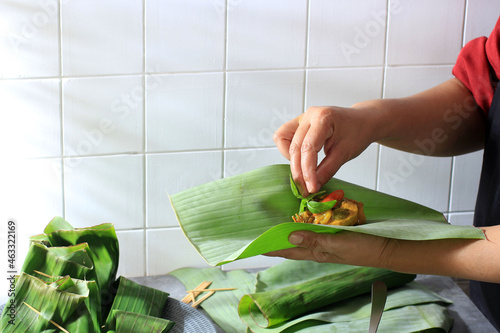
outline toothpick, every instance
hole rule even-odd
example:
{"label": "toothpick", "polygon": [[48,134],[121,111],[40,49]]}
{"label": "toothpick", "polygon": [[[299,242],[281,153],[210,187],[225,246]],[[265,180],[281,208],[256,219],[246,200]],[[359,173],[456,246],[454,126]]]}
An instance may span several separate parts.
{"label": "toothpick", "polygon": [[195,308],[205,300],[209,297],[215,293],[215,291],[210,291],[209,293],[205,295],[200,299],[192,304],[191,306],[194,308]]}
{"label": "toothpick", "polygon": [[[188,304],[192,302],[194,303],[196,301],[195,298],[202,292],[188,292],[188,296],[187,294],[181,301],[182,302]],[[198,290],[203,290],[207,287],[213,282],[210,281],[205,281],[203,282],[194,289]]]}
{"label": "toothpick", "polygon": [[34,272],[40,275],[50,278],[52,278],[52,276],[42,272],[35,270],[33,270]]}
{"label": "toothpick", "polygon": [[[65,333],[71,333],[68,331],[58,324],[51,320],[48,321],[51,323],[59,329]],[[41,315],[41,313],[33,307],[25,302],[22,303],[39,315]]]}
{"label": "toothpick", "polygon": [[195,292],[215,291],[222,291],[235,290],[238,288],[210,288],[206,289],[199,289],[189,290],[187,291],[188,293]]}

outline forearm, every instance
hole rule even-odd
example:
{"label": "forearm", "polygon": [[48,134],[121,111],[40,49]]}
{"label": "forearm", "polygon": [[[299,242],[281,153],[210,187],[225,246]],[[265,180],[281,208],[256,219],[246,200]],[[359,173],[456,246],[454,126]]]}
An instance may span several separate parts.
{"label": "forearm", "polygon": [[352,108],[371,110],[370,117],[374,131],[372,135],[373,140],[389,147],[414,153],[437,156],[448,156],[461,154],[481,149],[484,144],[485,118],[477,107],[469,90],[457,79],[451,79],[431,89],[406,98],[374,100],[355,104]]}
{"label": "forearm", "polygon": [[482,240],[447,239],[443,240],[423,241],[390,240],[390,245],[386,246],[387,251],[384,255],[385,268],[397,271],[409,273],[439,275],[489,282],[500,283],[500,226],[484,228],[486,239]]}

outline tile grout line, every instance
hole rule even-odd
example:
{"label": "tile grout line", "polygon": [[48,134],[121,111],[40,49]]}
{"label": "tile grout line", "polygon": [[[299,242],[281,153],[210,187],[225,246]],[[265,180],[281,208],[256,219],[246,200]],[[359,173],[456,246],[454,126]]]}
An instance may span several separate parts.
{"label": "tile grout line", "polygon": [[311,10],[310,9],[311,5],[312,5],[310,0],[307,1],[306,19],[306,23],[305,46],[305,55],[303,73],[304,71],[303,78],[303,90],[302,113],[306,112],[306,108],[307,106],[306,102],[307,96],[307,86],[308,68],[307,63],[308,65],[309,46],[309,42],[310,21],[310,15]]}
{"label": "tile grout line", "polygon": [[[55,76],[39,76],[13,77],[3,77],[1,81],[21,81],[38,80],[61,79],[81,79],[102,78],[125,77],[141,76],[146,75],[150,76],[173,75],[198,75],[203,74],[226,73],[278,72],[297,71],[303,71],[304,69],[312,71],[332,70],[349,70],[377,68],[384,68],[384,65],[368,65],[364,66],[336,66],[312,67],[266,68],[238,69],[210,70],[190,71],[168,72],[147,72],[141,73],[133,72],[135,73],[112,74],[111,73],[105,74],[73,75],[63,76],[65,75]],[[405,64],[387,65],[388,68],[402,68],[429,67],[433,68],[453,66],[455,63],[435,63],[433,64]]]}
{"label": "tile grout line", "polygon": [[[382,77],[381,96],[382,99],[385,98],[385,90],[387,79],[388,57],[388,40],[389,34],[390,4],[390,0],[386,0],[386,20],[384,48],[384,60]],[[377,143],[377,155],[376,168],[375,187],[376,191],[380,189],[380,182],[381,174],[380,176],[382,157],[382,149],[381,145]]]}
{"label": "tile grout line", "polygon": [[61,161],[61,187],[62,209],[62,215],[65,220],[66,218],[66,195],[65,172],[65,165],[64,132],[64,101],[63,94],[64,96],[63,83],[63,48],[62,33],[63,29],[62,25],[63,21],[62,14],[62,0],[58,2],[58,7],[59,11],[58,15],[59,21],[58,27],[59,59],[59,75],[58,79],[59,83],[60,123],[60,146],[61,152],[60,157]]}
{"label": "tile grout line", "polygon": [[142,24],[143,52],[142,66],[143,74],[142,72],[143,95],[142,108],[143,106],[142,115],[143,124],[142,143],[142,157],[143,193],[143,244],[143,273],[144,277],[148,275],[148,265],[149,255],[147,250],[148,246],[147,241],[147,221],[148,217],[147,210],[147,192],[148,188],[147,183],[147,161],[146,157],[147,139],[147,119],[146,114],[147,110],[146,91],[147,93],[146,68],[146,49],[147,45],[146,38],[146,0],[142,0],[142,9],[143,11],[142,16],[143,20]]}
{"label": "tile grout line", "polygon": [[462,47],[465,46],[466,42],[466,37],[465,33],[466,29],[468,12],[468,4],[469,0],[465,0],[464,3],[464,12],[462,26]]}
{"label": "tile grout line", "polygon": [[224,49],[223,70],[224,80],[223,78],[222,97],[222,123],[221,150],[221,158],[220,177],[225,179],[225,171],[226,149],[226,139],[227,135],[226,128],[227,104],[228,74],[228,55],[229,49],[228,45],[229,23],[229,4],[226,0],[225,6],[224,21],[225,19],[224,26],[225,31],[224,34]]}
{"label": "tile grout line", "polygon": [[449,214],[451,213],[452,209],[452,202],[453,184],[454,184],[453,180],[455,172],[456,157],[452,156],[454,157],[451,157],[450,174],[449,178],[448,197],[448,202],[447,209],[448,221],[449,219]]}

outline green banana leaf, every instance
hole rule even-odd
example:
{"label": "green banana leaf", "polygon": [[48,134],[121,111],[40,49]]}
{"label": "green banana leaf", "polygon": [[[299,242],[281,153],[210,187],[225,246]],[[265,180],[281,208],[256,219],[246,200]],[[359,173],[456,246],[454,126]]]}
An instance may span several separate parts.
{"label": "green banana leaf", "polygon": [[66,329],[70,332],[101,332],[101,322],[102,318],[100,298],[100,291],[96,282],[96,281],[85,280],[85,281],[73,279],[76,284],[85,284],[89,291],[89,295],[84,300],[84,301],[64,324]]}
{"label": "green banana leaf", "polygon": [[[57,328],[52,322],[60,325],[67,321],[89,294],[89,290],[85,284],[76,285],[68,276],[48,284],[42,280],[22,272],[15,287],[15,296],[8,301],[8,307],[12,304],[15,312],[13,317],[9,317],[10,311],[4,310],[0,323],[0,331],[5,333],[12,332],[39,332],[49,329]],[[10,323],[8,318],[14,320]]]}
{"label": "green banana leaf", "polygon": [[[413,306],[407,306],[384,312],[381,322],[377,332],[398,333],[423,332],[441,332],[446,333],[451,329],[453,322],[447,312],[446,307],[437,303],[430,303]],[[345,332],[354,333],[367,333],[370,320],[369,316],[358,320],[327,323],[305,321],[300,324],[284,330],[275,330],[272,332],[277,332],[290,333],[294,332],[307,333],[341,333]],[[265,331],[255,330],[254,333]]]}
{"label": "green banana leaf", "polygon": [[[300,305],[300,299],[308,296],[311,291],[317,295],[330,293],[337,287],[329,285],[316,285],[316,291],[303,286],[309,282],[316,280],[322,276],[339,274],[348,280],[345,273],[351,270],[365,268],[334,264],[320,264],[312,262],[288,260],[256,274],[238,270],[226,272],[215,268],[204,269],[186,268],[177,270],[170,273],[181,281],[187,289],[194,289],[201,281],[210,280],[219,287],[237,287],[234,291],[217,292],[200,305],[225,332],[245,332],[240,320],[241,313],[236,313],[235,300],[244,298],[248,294],[267,293],[269,304],[279,299],[278,295],[283,295],[281,288],[295,288],[296,302]],[[447,332],[452,324],[452,319],[449,315],[445,306],[449,301],[415,282],[411,282],[406,285],[389,290],[384,314],[381,321],[380,332],[416,332],[428,330]],[[247,313],[248,318],[242,318],[248,325],[248,331],[259,332],[368,332],[371,303],[369,292],[362,295],[335,302],[334,298],[331,305],[312,311],[314,305],[310,307],[304,302],[303,315],[268,328],[262,327]],[[233,276],[238,273],[238,278],[232,278],[228,275]],[[249,287],[253,280],[254,288]],[[280,310],[275,314],[280,316]]]}
{"label": "green banana leaf", "polygon": [[113,310],[114,314],[113,314],[116,319],[116,333],[127,333],[150,332],[166,332],[174,326],[174,322],[164,319],[132,312],[123,311],[119,310]]}
{"label": "green banana leaf", "polygon": [[116,332],[166,332],[173,326],[173,322],[159,318],[168,295],[161,291],[139,285],[122,277],[117,283],[118,287],[114,287],[119,254],[118,243],[113,225],[108,223],[86,228],[74,228],[61,217],[56,217],[49,222],[43,234],[30,237],[30,248],[23,264],[21,276],[15,282],[15,291],[0,319],[0,332],[59,332],[63,330],[70,332],[100,333],[108,330],[102,325],[113,303],[116,309],[110,315]]}
{"label": "green banana leaf", "polygon": [[[445,306],[449,301],[415,282],[411,282],[407,285],[388,291],[387,299],[380,332],[418,332],[431,329],[448,332],[453,322]],[[366,294],[333,304],[295,319],[267,328],[263,328],[250,321],[249,331],[261,333],[296,332],[308,332],[314,330],[320,332],[346,332],[342,328],[348,326],[352,329],[347,332],[366,332],[369,324],[369,319],[371,312],[371,300],[370,295]],[[432,308],[420,306],[433,303]],[[403,315],[406,322],[400,321]],[[401,327],[406,325],[405,330]]]}
{"label": "green banana leaf", "polygon": [[[163,309],[166,303],[169,294],[153,288],[141,285],[122,276],[118,279],[118,289],[112,305],[111,310],[106,321],[106,330],[115,330],[119,331],[116,314],[120,314],[122,321],[128,322],[134,319],[141,320],[143,324],[149,322],[163,327],[162,323],[166,323],[161,321],[156,322],[152,319],[147,317],[153,317],[157,318],[161,317]],[[150,332],[150,327],[142,325],[141,329],[137,325],[135,332]],[[127,314],[134,313],[131,319],[126,319]],[[168,327],[170,328],[173,324],[167,324],[160,332]]]}
{"label": "green banana leaf", "polygon": [[363,202],[368,223],[358,226],[331,226],[294,223],[291,218],[299,209],[300,202],[291,191],[289,176],[290,170],[288,165],[272,165],[195,187],[170,196],[171,203],[184,234],[208,264],[215,266],[277,250],[294,247],[288,241],[289,233],[298,230],[309,230],[321,233],[335,233],[343,230],[347,230],[391,238],[413,240],[425,240],[451,238],[468,238],[479,239],[484,238],[483,232],[473,227],[449,225],[442,213],[412,202],[333,178],[322,189],[328,192],[338,189],[343,189],[346,197]]}
{"label": "green banana leaf", "polygon": [[348,266],[329,265],[326,267],[332,267],[332,271],[321,277],[310,279],[298,284],[273,290],[254,293],[243,296],[238,307],[240,317],[250,328],[254,323],[262,327],[269,327],[277,325],[310,311],[316,310],[327,305],[370,292],[372,283],[380,279],[390,288],[400,286],[413,280],[417,276],[408,274],[404,274],[376,268]]}
{"label": "green banana leaf", "polygon": [[184,268],[173,271],[169,274],[175,277],[183,283],[187,290],[193,290],[204,281],[213,281],[209,288],[238,288],[236,290],[216,292],[204,301],[201,305],[211,318],[222,328],[225,333],[238,333],[245,332],[247,327],[238,316],[238,305],[241,298],[246,294],[253,293],[255,290],[256,276],[243,270],[237,270],[225,272],[218,268],[211,267],[206,269],[188,268]]}
{"label": "green banana leaf", "polygon": [[21,271],[31,275],[36,276],[45,281],[50,281],[50,277],[37,273],[40,272],[52,276],[63,276],[68,275],[76,279],[91,279],[94,277],[93,264],[88,254],[89,249],[87,243],[79,244],[74,246],[62,247],[48,247],[40,243],[32,242],[23,264]]}
{"label": "green banana leaf", "polygon": [[[50,242],[51,246],[73,246],[84,243],[88,243],[88,254],[93,263],[96,280],[100,291],[103,302],[103,306],[111,306],[109,300],[111,284],[115,281],[119,258],[119,247],[118,242],[113,224],[109,223],[102,224],[86,228],[73,228],[61,218],[54,218],[48,225],[45,230],[50,233],[46,234]],[[64,229],[58,229],[62,225]]]}

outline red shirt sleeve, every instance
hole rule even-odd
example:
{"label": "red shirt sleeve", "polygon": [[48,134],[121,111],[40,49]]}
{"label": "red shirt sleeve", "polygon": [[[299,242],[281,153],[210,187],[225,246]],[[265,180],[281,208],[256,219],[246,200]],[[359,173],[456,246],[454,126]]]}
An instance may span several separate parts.
{"label": "red shirt sleeve", "polygon": [[481,109],[487,114],[491,104],[498,80],[500,76],[500,17],[489,38],[483,37],[477,38],[467,43],[461,51],[452,72],[472,93],[476,102]]}

